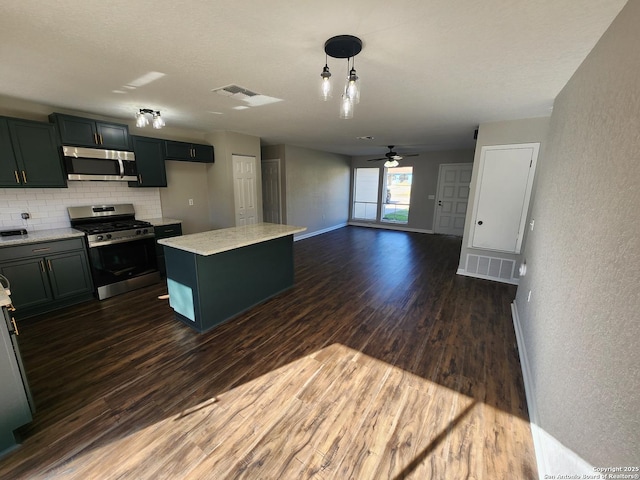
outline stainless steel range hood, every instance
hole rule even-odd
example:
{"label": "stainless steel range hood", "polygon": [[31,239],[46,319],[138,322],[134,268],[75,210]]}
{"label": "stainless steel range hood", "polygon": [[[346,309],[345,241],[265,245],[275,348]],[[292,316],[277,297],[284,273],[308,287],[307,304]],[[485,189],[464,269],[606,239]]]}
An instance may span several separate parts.
{"label": "stainless steel range hood", "polygon": [[126,151],[109,150],[70,146],[63,146],[62,151],[68,180],[116,181],[138,181],[134,152]]}

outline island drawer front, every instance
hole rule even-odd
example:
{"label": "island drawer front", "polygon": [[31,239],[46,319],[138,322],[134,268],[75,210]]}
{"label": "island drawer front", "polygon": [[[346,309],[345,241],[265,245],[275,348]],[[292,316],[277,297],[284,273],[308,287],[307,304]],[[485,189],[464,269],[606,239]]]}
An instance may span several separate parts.
{"label": "island drawer front", "polygon": [[155,226],[154,231],[156,239],[166,238],[171,237],[182,235],[182,228],[181,224],[168,224],[170,225]]}
{"label": "island drawer front", "polygon": [[74,238],[74,239],[51,241],[21,245],[8,246],[0,248],[0,261],[12,260],[29,257],[40,256],[46,256],[61,252],[84,249],[84,245],[83,238]]}

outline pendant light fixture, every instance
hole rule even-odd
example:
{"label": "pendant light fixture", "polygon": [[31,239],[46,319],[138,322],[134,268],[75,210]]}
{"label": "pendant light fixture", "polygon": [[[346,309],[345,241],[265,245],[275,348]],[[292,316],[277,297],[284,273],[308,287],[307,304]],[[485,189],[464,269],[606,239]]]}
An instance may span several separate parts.
{"label": "pendant light fixture", "polygon": [[[325,54],[334,58],[347,58],[347,77],[345,86],[341,97],[340,114],[340,118],[348,119],[353,117],[354,105],[358,103],[360,99],[360,83],[355,68],[355,63],[354,58],[362,49],[362,41],[357,37],[350,35],[341,35],[330,38],[326,41],[324,46]],[[321,98],[326,101],[331,97],[330,73],[327,61],[325,61],[325,65],[321,74]]]}
{"label": "pendant light fixture", "polygon": [[146,127],[150,123],[147,115],[151,115],[152,119],[152,127],[156,129],[160,129],[165,126],[164,120],[161,116],[160,111],[156,111],[149,109],[144,108],[139,110],[136,114],[136,126],[140,128]]}

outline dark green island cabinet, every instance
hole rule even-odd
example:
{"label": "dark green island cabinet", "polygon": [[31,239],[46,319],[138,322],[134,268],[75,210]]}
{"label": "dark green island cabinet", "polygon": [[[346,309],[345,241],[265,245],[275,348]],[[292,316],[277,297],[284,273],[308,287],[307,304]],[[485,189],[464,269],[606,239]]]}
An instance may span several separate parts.
{"label": "dark green island cabinet", "polygon": [[262,223],[223,229],[158,240],[158,244],[164,245],[168,291],[171,305],[177,318],[199,332],[203,332],[294,286],[293,234],[305,231],[305,227]]}

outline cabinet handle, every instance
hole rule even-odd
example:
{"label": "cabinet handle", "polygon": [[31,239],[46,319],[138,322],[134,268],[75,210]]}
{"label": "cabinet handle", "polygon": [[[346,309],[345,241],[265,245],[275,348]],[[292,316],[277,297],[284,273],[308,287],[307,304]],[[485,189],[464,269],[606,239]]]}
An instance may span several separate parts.
{"label": "cabinet handle", "polygon": [[175,231],[172,229],[167,229],[163,232],[167,233],[171,233]]}
{"label": "cabinet handle", "polygon": [[40,248],[32,249],[32,252],[34,253],[48,251],[51,249],[48,247],[43,247],[45,248]]}
{"label": "cabinet handle", "polygon": [[191,157],[194,158],[195,158],[195,148],[191,148]]}
{"label": "cabinet handle", "polygon": [[19,331],[14,317],[12,317],[12,322],[16,336],[20,335],[19,334]]}
{"label": "cabinet handle", "polygon": [[101,134],[99,134],[100,144],[101,145],[103,145],[103,138]]}
{"label": "cabinet handle", "polygon": [[39,263],[41,270],[42,273],[45,273],[44,261],[42,260],[40,260]]}
{"label": "cabinet handle", "polygon": [[22,172],[22,177],[25,184],[27,183],[26,173],[23,169],[21,172]]}
{"label": "cabinet handle", "polygon": [[99,144],[98,138],[98,134],[96,133],[94,133],[94,142],[95,144]]}
{"label": "cabinet handle", "polygon": [[17,170],[14,170],[15,177],[16,181],[16,183],[20,184],[20,182],[19,175]]}
{"label": "cabinet handle", "polygon": [[52,271],[52,267],[51,260],[49,259],[47,259],[47,263],[49,271]]}
{"label": "cabinet handle", "polygon": [[142,186],[143,183],[142,174],[139,174],[139,182]]}

